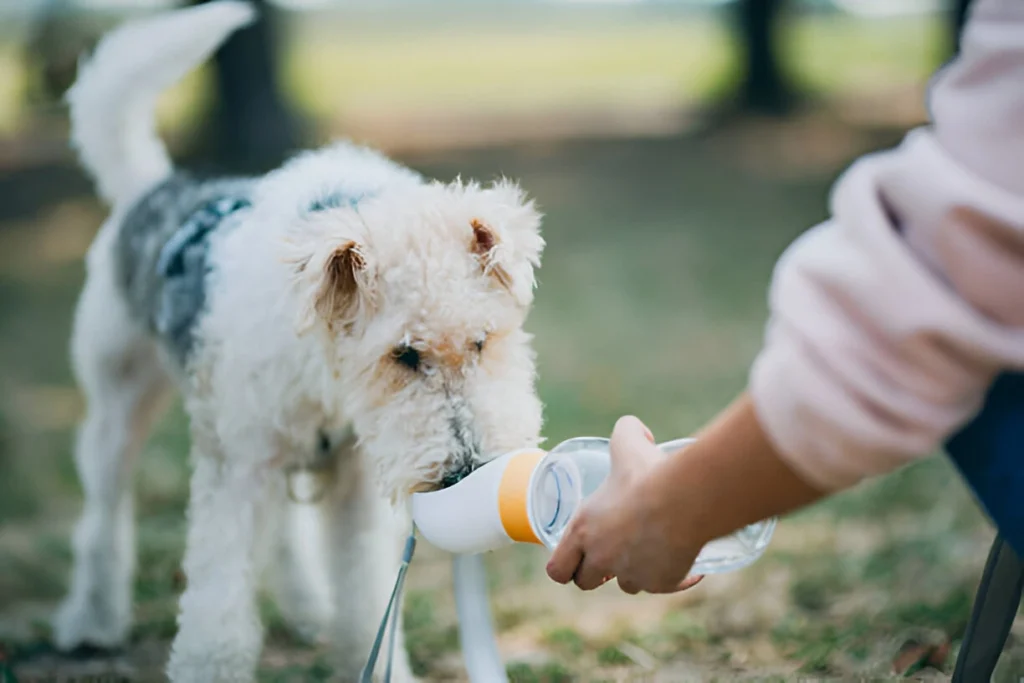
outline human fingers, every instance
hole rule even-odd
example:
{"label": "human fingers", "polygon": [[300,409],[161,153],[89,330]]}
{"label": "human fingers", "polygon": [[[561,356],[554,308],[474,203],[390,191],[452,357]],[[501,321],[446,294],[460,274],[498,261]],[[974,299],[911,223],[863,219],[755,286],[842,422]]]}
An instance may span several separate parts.
{"label": "human fingers", "polygon": [[611,568],[604,563],[584,555],[584,556],[577,569],[573,578],[574,583],[582,590],[592,590],[601,586],[608,581],[613,574]]}
{"label": "human fingers", "polygon": [[572,580],[584,556],[582,540],[577,532],[576,534],[574,525],[570,525],[562,539],[555,548],[546,568],[547,573],[550,578],[560,584],[566,584]]}
{"label": "human fingers", "polygon": [[650,430],[636,416],[623,416],[616,423],[610,439],[610,448],[611,468],[613,472],[622,470],[636,464],[637,460],[635,456],[639,453],[654,447],[654,437]]}
{"label": "human fingers", "polygon": [[690,576],[680,582],[674,592],[681,592],[697,585],[704,579],[704,575],[697,575],[693,576]]}

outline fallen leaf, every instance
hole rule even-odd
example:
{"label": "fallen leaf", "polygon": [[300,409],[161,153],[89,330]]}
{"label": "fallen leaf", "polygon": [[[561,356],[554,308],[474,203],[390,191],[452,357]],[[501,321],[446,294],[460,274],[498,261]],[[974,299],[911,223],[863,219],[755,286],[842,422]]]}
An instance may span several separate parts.
{"label": "fallen leaf", "polygon": [[927,667],[931,667],[941,670],[944,666],[949,654],[951,646],[949,640],[945,639],[940,643],[922,643],[915,640],[908,640],[902,645],[893,661],[893,672],[899,676],[908,677]]}

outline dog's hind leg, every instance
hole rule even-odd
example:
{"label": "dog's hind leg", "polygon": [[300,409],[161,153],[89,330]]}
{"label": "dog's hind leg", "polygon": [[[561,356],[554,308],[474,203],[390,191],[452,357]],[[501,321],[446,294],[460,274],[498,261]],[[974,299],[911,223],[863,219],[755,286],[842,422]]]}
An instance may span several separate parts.
{"label": "dog's hind leg", "polygon": [[74,457],[84,496],[84,507],[73,536],[74,563],[69,594],[55,616],[54,630],[56,646],[67,651],[83,644],[107,649],[121,644],[126,639],[131,619],[131,593],[135,562],[135,535],[131,481],[134,461],[167,396],[169,383],[152,342],[130,318],[124,302],[118,291],[102,237],[92,252],[88,279],[77,306],[72,343],[72,360],[77,379],[87,401],[87,413],[79,429]]}
{"label": "dog's hind leg", "polygon": [[[362,463],[360,453],[353,452],[339,456],[336,485],[328,502],[331,582],[335,606],[333,618],[332,643],[336,649],[336,671],[340,681],[356,682],[369,653],[392,591],[401,560],[401,551],[408,524],[380,493]],[[402,623],[399,617],[395,643],[394,680],[403,683],[416,680],[411,672],[404,642]],[[386,664],[380,662],[377,669],[382,672]]]}

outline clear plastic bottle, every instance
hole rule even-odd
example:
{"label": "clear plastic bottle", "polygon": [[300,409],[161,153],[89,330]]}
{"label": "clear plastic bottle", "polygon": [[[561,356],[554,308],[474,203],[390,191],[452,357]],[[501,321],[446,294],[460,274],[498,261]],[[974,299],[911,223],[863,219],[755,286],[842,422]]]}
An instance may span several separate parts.
{"label": "clear plastic bottle", "polygon": [[[579,437],[562,442],[541,459],[530,479],[530,488],[527,496],[531,526],[539,541],[552,550],[557,545],[571,520],[585,499],[601,485],[610,472],[610,441],[604,438],[590,437]],[[777,520],[773,518],[746,527],[728,536],[713,540],[704,546],[695,561],[691,574],[707,574],[733,571],[750,565],[762,555],[770,542]],[[675,453],[696,440],[680,439],[658,445],[665,454]]]}
{"label": "clear plastic bottle", "polygon": [[[481,467],[458,483],[438,491],[414,494],[411,503],[413,521],[426,540],[441,549],[458,554],[473,554],[496,549],[515,542],[539,544],[554,549],[585,498],[598,489],[610,472],[609,439],[581,437],[566,440],[547,453],[535,448],[507,453]],[[773,534],[777,520],[769,519],[708,543],[698,555],[691,573],[704,574],[728,572],[748,566],[763,554]],[[680,439],[658,445],[665,453],[674,453],[692,443],[694,439]]]}

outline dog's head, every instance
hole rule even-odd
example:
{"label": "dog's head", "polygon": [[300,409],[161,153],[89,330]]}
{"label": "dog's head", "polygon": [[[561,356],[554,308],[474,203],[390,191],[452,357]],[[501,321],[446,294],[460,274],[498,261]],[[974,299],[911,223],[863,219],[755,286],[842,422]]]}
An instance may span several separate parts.
{"label": "dog's head", "polygon": [[305,249],[294,262],[300,289],[300,328],[320,330],[328,344],[330,380],[337,382],[343,415],[352,422],[364,453],[373,461],[383,491],[395,501],[417,491],[435,490],[455,482],[483,463],[508,450],[536,445],[540,441],[541,405],[535,391],[534,356],[523,324],[533,299],[534,275],[544,243],[539,233],[540,215],[515,184],[503,181],[488,187],[459,183],[413,184],[350,204],[324,207],[310,215]]}

